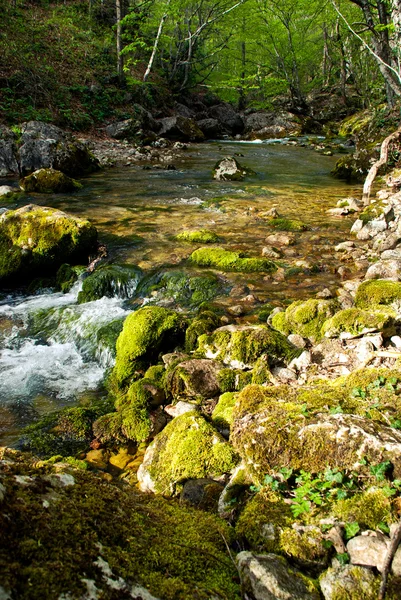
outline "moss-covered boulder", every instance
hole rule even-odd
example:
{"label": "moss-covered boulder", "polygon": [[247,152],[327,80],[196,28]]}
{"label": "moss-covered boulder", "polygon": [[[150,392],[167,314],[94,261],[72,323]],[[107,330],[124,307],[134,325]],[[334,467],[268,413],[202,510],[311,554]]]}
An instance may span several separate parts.
{"label": "moss-covered boulder", "polygon": [[159,353],[173,350],[176,346],[184,341],[186,322],[184,318],[177,313],[161,307],[151,306],[142,308],[128,316],[124,323],[123,329],[117,341],[116,348],[116,363],[111,377],[118,386],[122,386],[127,383],[133,378],[138,378],[138,374],[144,371],[149,367],[151,362],[155,362]]}
{"label": "moss-covered boulder", "polygon": [[167,393],[175,400],[186,398],[191,398],[200,401],[218,396],[221,391],[219,383],[219,373],[224,369],[224,365],[218,361],[207,359],[192,359],[181,362],[175,366],[167,373],[165,385]]}
{"label": "moss-covered boulder", "polygon": [[26,192],[49,193],[67,193],[82,189],[82,184],[66,175],[60,171],[50,168],[46,169],[40,169],[20,180],[20,188]]}
{"label": "moss-covered boulder", "polygon": [[355,297],[355,304],[358,308],[367,309],[380,305],[390,305],[394,302],[401,302],[401,283],[385,280],[378,279],[363,282],[357,289]]}
{"label": "moss-covered boulder", "polygon": [[218,235],[214,232],[209,230],[203,229],[198,230],[187,230],[177,234],[176,239],[180,241],[192,243],[201,244],[218,243],[220,239]]}
{"label": "moss-covered boulder", "polygon": [[253,385],[247,387],[240,393],[234,408],[234,420],[231,432],[231,441],[257,482],[262,481],[266,473],[275,472],[284,467],[316,473],[324,471],[328,467],[369,473],[368,464],[378,464],[388,460],[393,464],[395,476],[401,473],[401,433],[397,430],[363,417],[346,414],[309,413],[288,386],[278,387],[265,387]]}
{"label": "moss-covered boulder", "polygon": [[291,219],[284,217],[273,217],[268,219],[267,224],[275,229],[279,231],[286,231],[297,232],[306,231],[310,229],[308,225],[301,221],[297,219]]}
{"label": "moss-covered boulder", "polygon": [[394,320],[395,322],[396,312],[390,308],[383,306],[381,310],[373,310],[369,311],[356,308],[345,309],[338,312],[323,324],[321,331],[324,336],[330,338],[340,337],[344,339],[375,332],[382,332],[387,335],[391,335],[395,333]]}
{"label": "moss-covered boulder", "polygon": [[87,220],[75,217],[54,209],[31,204],[14,211],[8,211],[0,216],[0,280],[18,280],[18,282],[31,279],[39,273],[42,276],[55,272],[63,263],[87,264],[89,254],[95,251],[97,242],[97,232],[94,226]]}
{"label": "moss-covered boulder", "polygon": [[0,551],[1,593],[3,597],[23,598],[27,600],[66,598],[100,597],[106,600],[141,598],[171,600],[208,600],[215,597],[241,600],[235,567],[227,554],[226,543],[231,544],[232,537],[229,527],[214,515],[158,497],[140,493],[133,486],[113,484],[88,471],[79,470],[63,463],[49,464],[3,448],[0,452]]}
{"label": "moss-covered boulder", "polygon": [[180,486],[186,479],[199,479],[211,477],[217,477],[232,470],[237,463],[237,456],[233,449],[215,429],[201,416],[195,412],[188,412],[172,420],[162,432],[158,434],[146,451],[144,461],[138,472],[138,479],[140,487],[143,491],[149,491],[166,496],[170,496],[180,491]]}
{"label": "moss-covered boulder", "polygon": [[198,352],[207,358],[216,359],[236,369],[251,369],[261,355],[266,355],[270,364],[280,361],[288,362],[300,352],[287,340],[285,336],[266,325],[228,325],[217,329],[212,334],[200,336],[199,341]]}
{"label": "moss-covered boulder", "polygon": [[97,300],[103,297],[110,297],[129,298],[133,297],[139,281],[142,275],[142,271],[134,265],[106,265],[96,270],[83,281],[82,290],[78,295],[78,303],[81,304],[87,302]]}
{"label": "moss-covered boulder", "polygon": [[293,334],[297,334],[310,339],[315,342],[322,338],[322,327],[325,321],[334,315],[339,308],[337,302],[333,300],[326,300],[310,299],[306,301],[295,301],[283,312],[278,313],[272,317],[272,326],[285,335]]}
{"label": "moss-covered boulder", "polygon": [[190,261],[198,266],[211,268],[225,272],[242,272],[246,273],[255,272],[265,272],[269,273],[277,271],[276,265],[270,260],[262,258],[257,258],[243,257],[240,253],[223,249],[223,248],[214,247],[210,248],[204,247],[193,252],[190,257]]}
{"label": "moss-covered boulder", "polygon": [[84,270],[84,267],[80,268],[81,267],[73,267],[67,263],[64,263],[58,270],[56,274],[56,288],[64,293],[67,293],[78,279],[79,274],[80,270]]}
{"label": "moss-covered boulder", "polygon": [[[360,598],[366,600],[376,600],[379,595],[379,591],[381,583],[381,577],[377,575],[370,569],[355,565],[338,565],[327,570],[319,579],[320,586],[324,596],[325,600],[344,600]],[[399,597],[399,580],[389,578],[386,594],[387,600],[397,600]]]}

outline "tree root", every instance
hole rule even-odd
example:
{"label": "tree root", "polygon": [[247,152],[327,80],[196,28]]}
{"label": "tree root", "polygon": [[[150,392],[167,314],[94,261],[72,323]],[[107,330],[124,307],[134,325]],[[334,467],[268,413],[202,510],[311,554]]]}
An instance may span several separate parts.
{"label": "tree root", "polygon": [[396,552],[401,541],[401,520],[394,531],[391,541],[390,545],[388,547],[383,567],[382,576],[382,580],[379,592],[378,600],[384,600],[386,592],[387,581],[391,568],[392,562],[394,558]]}
{"label": "tree root", "polygon": [[397,130],[384,139],[381,146],[380,156],[379,160],[374,163],[370,169],[364,183],[362,200],[365,206],[369,205],[369,201],[371,190],[372,185],[375,179],[380,168],[387,163],[388,159],[389,146],[393,142],[399,139],[401,135],[401,126]]}

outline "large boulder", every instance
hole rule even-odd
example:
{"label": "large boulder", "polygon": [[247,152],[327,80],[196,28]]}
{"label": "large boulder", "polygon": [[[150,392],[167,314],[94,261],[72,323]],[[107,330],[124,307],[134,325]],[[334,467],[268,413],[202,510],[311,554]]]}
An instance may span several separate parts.
{"label": "large boulder", "polygon": [[152,114],[139,104],[134,105],[135,116],[132,118],[110,124],[106,128],[106,133],[111,137],[117,139],[122,139],[133,140],[144,137],[151,132],[157,133],[161,128],[160,122],[153,118]]}
{"label": "large boulder", "polygon": [[70,134],[53,125],[38,121],[31,121],[21,125],[18,135],[10,130],[3,130],[0,146],[0,172],[18,173],[23,176],[42,168],[53,168],[73,177],[87,174],[99,169],[99,162],[89,151],[85,145]]}
{"label": "large boulder", "polygon": [[291,113],[283,112],[257,112],[251,114],[246,117],[245,128],[246,137],[249,139],[258,139],[281,138],[296,135],[300,135],[302,127],[300,120]]}
{"label": "large boulder", "polygon": [[191,359],[180,363],[169,372],[166,379],[166,384],[167,392],[174,398],[188,397],[196,399],[212,398],[219,395],[221,391],[219,380],[219,373],[223,370],[224,366],[217,361],[205,359]]}
{"label": "large boulder", "polygon": [[88,262],[88,255],[96,249],[97,239],[97,232],[95,228],[88,220],[75,217],[54,209],[31,204],[14,211],[8,211],[0,216],[0,280],[6,280],[21,281],[30,279],[38,275],[44,276],[57,270],[63,263],[82,264]]}
{"label": "large boulder", "polygon": [[78,296],[78,303],[83,303],[97,300],[103,297],[107,297],[132,298],[142,275],[142,271],[134,265],[107,265],[101,267],[88,276],[84,281]]}
{"label": "large boulder", "polygon": [[40,169],[27,176],[20,181],[20,188],[26,192],[49,193],[66,193],[75,191],[82,188],[82,185],[77,181],[69,177],[60,171],[50,168],[46,169]]}
{"label": "large boulder", "polygon": [[204,135],[206,139],[219,139],[222,134],[222,127],[220,123],[217,119],[210,118],[207,118],[196,121],[198,126]]}
{"label": "large boulder", "polygon": [[141,490],[171,496],[180,491],[180,487],[186,480],[218,477],[229,472],[236,466],[237,456],[232,448],[218,432],[200,415],[196,412],[189,412],[177,417],[167,425],[163,431],[157,435],[147,450],[143,462],[138,471],[138,482]]}
{"label": "large boulder", "polygon": [[[130,485],[116,485],[88,470],[73,467],[65,462],[51,463],[40,462],[26,454],[0,449],[0,554],[1,572],[0,597],[7,598],[53,600],[57,598],[90,598],[138,600],[175,600],[225,598],[241,600],[235,565],[227,557],[226,543],[231,544],[232,537],[229,526],[212,514],[147,494],[143,494]],[[84,462],[69,459],[77,465],[85,466]]]}
{"label": "large boulder", "polygon": [[338,308],[338,303],[334,300],[309,299],[305,301],[295,301],[283,312],[279,312],[274,315],[271,321],[273,327],[285,335],[293,334],[297,334],[316,342],[322,338],[322,327],[326,320],[333,316]]}
{"label": "large boulder", "polygon": [[161,127],[159,133],[160,136],[165,137],[169,139],[181,141],[204,141],[204,135],[195,121],[189,118],[178,115],[179,116],[167,117],[160,120]]}
{"label": "large boulder", "polygon": [[218,120],[221,124],[226,133],[233,135],[241,134],[244,130],[244,122],[242,118],[233,108],[230,104],[226,103],[221,103],[221,104],[213,106],[209,109],[209,116],[214,119]]}

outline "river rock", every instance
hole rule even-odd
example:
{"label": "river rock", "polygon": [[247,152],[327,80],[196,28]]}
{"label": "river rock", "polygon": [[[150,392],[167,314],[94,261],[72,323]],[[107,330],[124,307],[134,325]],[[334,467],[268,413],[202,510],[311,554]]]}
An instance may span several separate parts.
{"label": "river rock", "polygon": [[204,135],[206,139],[219,139],[222,134],[222,127],[220,123],[217,119],[209,118],[205,118],[207,119],[202,119],[197,121],[197,125]]}
{"label": "river rock", "polygon": [[159,121],[161,127],[159,133],[160,136],[165,137],[169,139],[181,141],[204,141],[204,135],[194,120],[178,115],[179,116],[167,117]]}
{"label": "river rock", "polygon": [[382,261],[383,260],[392,260],[401,261],[401,247],[396,247],[398,248],[390,249],[386,250],[382,252],[380,256]]}
{"label": "river rock", "polygon": [[231,135],[241,134],[244,129],[244,122],[242,118],[233,108],[230,104],[226,103],[222,103],[209,108],[209,116],[214,119],[220,122],[225,132]]}
{"label": "river rock", "polygon": [[370,569],[352,565],[346,565],[328,569],[319,579],[320,586],[325,600],[336,600],[343,598],[370,600],[377,600],[378,585],[374,585],[378,580]]}
{"label": "river rock", "polygon": [[26,192],[49,193],[66,193],[75,191],[82,188],[82,185],[77,181],[69,177],[60,171],[50,168],[46,169],[40,169],[27,176],[20,181],[20,188]]}
{"label": "river rock", "polygon": [[258,139],[281,138],[300,134],[302,129],[300,120],[292,114],[287,112],[282,111],[280,112],[258,112],[247,115],[245,123],[245,131],[247,139]]}
{"label": "river rock", "polygon": [[56,209],[29,204],[15,211],[8,211],[0,216],[0,279],[15,280],[31,279],[38,274],[42,276],[56,271],[63,263],[80,264],[87,263],[89,254],[95,251],[97,243],[97,232],[94,226],[87,220],[74,217]]}
{"label": "river rock", "polygon": [[135,103],[134,108],[136,117],[110,124],[106,128],[106,133],[111,137],[118,140],[135,140],[139,138],[142,138],[151,132],[156,133],[161,129],[161,124],[157,120],[153,118],[152,114],[140,105]]}
{"label": "river rock", "polygon": [[77,140],[70,134],[53,125],[37,121],[31,121],[21,125],[21,134],[18,141],[15,157],[19,168],[13,168],[13,172],[19,173],[24,176],[39,169],[46,168],[53,168],[73,177],[87,174],[99,169],[99,162],[88,150],[85,145]]}
{"label": "river rock", "polygon": [[216,163],[213,171],[213,175],[214,179],[218,180],[229,181],[240,181],[244,179],[247,175],[252,173],[252,171],[248,169],[241,166],[237,160],[234,157],[228,156],[222,159]]}
{"label": "river rock", "polygon": [[401,260],[380,260],[380,261],[371,265],[368,269],[365,275],[365,279],[383,279],[395,281],[401,281]]}
{"label": "river rock", "polygon": [[295,244],[296,238],[294,234],[290,233],[276,233],[268,236],[265,240],[266,243],[272,246],[290,246]]}
{"label": "river rock", "polygon": [[[390,544],[390,539],[386,536],[380,533],[373,531],[365,531],[363,534],[355,537],[350,540],[347,545],[347,551],[350,556],[351,563],[356,565],[375,568],[382,573],[387,550]],[[395,554],[392,564],[391,572],[397,577],[401,577],[401,547],[399,547]]]}
{"label": "river rock", "polygon": [[283,558],[273,554],[258,555],[245,551],[239,553],[236,558],[238,568],[241,580],[242,590],[245,598],[253,598],[256,600],[319,600],[319,594],[312,582],[301,576],[295,569],[291,568]]}
{"label": "river rock", "polygon": [[5,186],[0,186],[0,198],[19,191],[19,190],[10,186],[3,185]]}
{"label": "river rock", "polygon": [[174,398],[184,397],[197,398],[211,398],[216,396],[221,392],[218,375],[225,366],[221,363],[213,360],[203,359],[193,359],[179,363],[172,371],[167,374],[166,383],[166,391]]}
{"label": "river rock", "polygon": [[204,418],[196,412],[191,412],[177,417],[167,425],[163,431],[157,435],[146,451],[143,462],[138,471],[139,488],[143,491],[171,496],[179,492],[182,485],[187,479],[215,478],[230,472],[236,465],[238,459],[233,449],[225,440]]}

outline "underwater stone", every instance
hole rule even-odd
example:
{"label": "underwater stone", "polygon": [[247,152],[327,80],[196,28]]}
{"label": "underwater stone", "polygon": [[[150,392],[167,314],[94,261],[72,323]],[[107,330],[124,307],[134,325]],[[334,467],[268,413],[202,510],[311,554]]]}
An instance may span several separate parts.
{"label": "underwater stone", "polygon": [[39,169],[21,180],[20,181],[20,188],[26,192],[49,193],[66,193],[75,191],[83,188],[82,184],[59,171],[50,168],[48,169]]}

